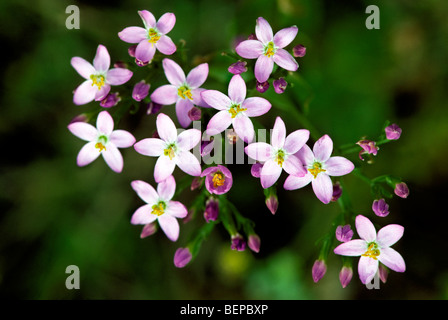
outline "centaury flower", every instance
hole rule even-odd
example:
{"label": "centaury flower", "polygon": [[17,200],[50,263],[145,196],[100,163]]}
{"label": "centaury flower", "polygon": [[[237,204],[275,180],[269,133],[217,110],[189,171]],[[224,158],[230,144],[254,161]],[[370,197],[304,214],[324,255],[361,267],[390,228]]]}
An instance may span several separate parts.
{"label": "centaury flower", "polygon": [[354,168],[354,164],[346,158],[338,156],[330,157],[333,150],[333,143],[331,139],[328,135],[324,135],[314,144],[313,149],[305,145],[295,154],[301,161],[306,169],[306,174],[302,177],[295,175],[290,175],[286,180],[283,187],[287,190],[293,190],[301,188],[307,185],[311,182],[313,190],[319,200],[326,204],[327,204],[331,201],[333,193],[333,185],[330,176],[341,176],[350,173]]}
{"label": "centaury flower", "polygon": [[369,283],[373,278],[377,272],[379,267],[379,261],[387,267],[397,272],[404,272],[406,268],[404,260],[400,254],[390,247],[394,244],[402,237],[404,230],[402,226],[394,224],[385,226],[376,233],[375,227],[369,219],[359,214],[355,220],[357,232],[361,239],[352,240],[339,245],[333,250],[337,254],[347,256],[360,256],[358,267],[358,271],[360,279],[363,284]]}
{"label": "centaury flower", "polygon": [[232,175],[230,171],[227,167],[220,165],[215,166],[207,168],[202,172],[201,177],[205,177],[205,184],[206,188],[210,193],[220,195],[228,192],[232,186],[233,182]]}
{"label": "centaury flower", "polygon": [[174,170],[176,165],[183,171],[188,174],[194,176],[199,176],[201,173],[201,167],[197,158],[189,151],[201,141],[201,132],[196,129],[189,129],[182,132],[178,135],[174,123],[167,115],[160,113],[157,117],[156,124],[158,134],[160,138],[147,138],[137,142],[134,146],[135,150],[139,153],[147,156],[158,157],[154,171],[154,175],[155,181],[159,183],[171,175]]}
{"label": "centaury flower", "polygon": [[298,68],[298,64],[292,55],[283,48],[287,46],[293,41],[297,34],[298,28],[294,26],[280,30],[274,35],[270,25],[264,18],[260,17],[257,19],[255,31],[257,40],[246,40],[241,42],[235,49],[240,56],[247,59],[257,59],[254,70],[256,79],[261,83],[262,83],[268,80],[273,70],[274,64],[275,63],[282,68],[291,71],[296,71]]}
{"label": "centaury flower", "polygon": [[99,101],[103,100],[108,94],[111,88],[111,85],[120,85],[126,83],[131,78],[133,74],[130,70],[123,68],[114,68],[110,69],[110,56],[105,46],[99,45],[92,65],[91,63],[80,57],[73,57],[71,60],[71,64],[76,71],[86,80],[74,90],[73,102],[78,105],[86,104],[94,100]]}
{"label": "centaury flower", "polygon": [[206,130],[207,134],[212,136],[221,133],[232,124],[237,135],[247,143],[251,143],[255,135],[253,124],[250,118],[260,116],[268,112],[272,106],[266,99],[259,97],[251,97],[246,99],[246,85],[243,79],[240,75],[234,75],[229,83],[228,90],[228,96],[216,90],[206,90],[201,93],[203,100],[210,106],[220,111],[210,119]]}
{"label": "centaury flower", "polygon": [[157,185],[157,191],[149,184],[140,180],[132,181],[131,185],[138,195],[146,204],[137,209],[132,216],[131,221],[132,224],[141,224],[146,225],[154,222],[157,220],[161,228],[169,239],[173,241],[177,241],[179,234],[179,224],[176,218],[182,218],[186,217],[188,212],[185,206],[181,202],[171,200],[175,192],[176,187],[176,183],[173,176],[170,176]]}
{"label": "centaury flower", "polygon": [[108,165],[112,170],[119,173],[123,168],[123,158],[118,148],[124,148],[131,147],[136,141],[132,134],[124,130],[113,130],[114,124],[113,119],[107,111],[101,111],[97,117],[96,128],[91,124],[84,122],[74,122],[68,125],[68,128],[74,135],[83,140],[88,141],[80,151],[77,157],[77,162],[78,166],[86,166],[92,162],[101,154]]}
{"label": "centaury flower", "polygon": [[151,100],[156,103],[163,105],[167,105],[176,104],[176,112],[179,123],[185,128],[189,126],[192,121],[188,114],[195,104],[196,105],[202,107],[208,107],[201,98],[201,92],[206,90],[200,87],[207,79],[209,68],[207,63],[201,64],[191,70],[187,76],[178,64],[171,59],[165,58],[162,62],[166,78],[171,83],[157,88],[151,95]]}
{"label": "centaury flower", "polygon": [[123,29],[118,35],[121,40],[130,43],[136,43],[138,44],[135,50],[135,58],[139,61],[139,65],[143,65],[148,63],[153,59],[156,49],[166,55],[171,55],[176,51],[176,47],[170,37],[165,34],[170,33],[176,22],[176,16],[172,13],[164,13],[157,22],[152,13],[146,10],[138,11],[144,25],[144,28],[134,26]]}
{"label": "centaury flower", "polygon": [[256,160],[264,163],[260,173],[261,186],[265,189],[273,185],[279,178],[283,169],[292,176],[303,177],[307,172],[299,158],[294,155],[303,147],[309,138],[309,131],[305,129],[299,129],[286,136],[286,128],[282,119],[277,117],[272,131],[271,140],[271,144],[260,142],[249,144],[245,149],[246,154],[250,157]]}

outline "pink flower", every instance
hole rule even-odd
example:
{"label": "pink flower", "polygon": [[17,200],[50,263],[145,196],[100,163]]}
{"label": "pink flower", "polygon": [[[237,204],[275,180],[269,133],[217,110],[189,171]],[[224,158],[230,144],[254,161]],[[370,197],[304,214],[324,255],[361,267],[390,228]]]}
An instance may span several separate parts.
{"label": "pink flower", "polygon": [[201,167],[197,158],[189,151],[201,141],[201,132],[196,129],[185,130],[178,135],[174,123],[167,115],[160,113],[157,117],[156,124],[158,134],[160,138],[146,138],[136,143],[134,147],[137,152],[146,156],[158,157],[154,171],[154,177],[156,182],[161,182],[172,174],[176,165],[183,171],[188,174],[194,176],[199,176],[201,173]]}
{"label": "pink flower", "polygon": [[157,185],[157,191],[150,185],[144,181],[138,180],[132,181],[131,185],[138,195],[146,204],[137,209],[132,216],[131,220],[131,224],[141,224],[146,225],[154,222],[157,220],[161,228],[169,239],[172,241],[177,241],[179,234],[179,224],[176,218],[182,218],[186,217],[188,212],[185,206],[181,202],[171,200],[174,194],[176,187],[176,183],[173,176],[170,176]]}
{"label": "pink flower", "polygon": [[385,128],[386,138],[389,140],[397,140],[400,138],[402,131],[402,129],[396,124],[392,124]]}
{"label": "pink flower", "polygon": [[359,152],[359,158],[364,161],[363,157],[362,159],[362,154],[372,154],[375,156],[376,156],[378,152],[378,148],[375,141],[367,140],[361,140],[356,143],[357,144],[363,149]]}
{"label": "pink flower", "polygon": [[369,219],[359,214],[355,221],[357,232],[361,239],[352,240],[339,245],[334,250],[335,254],[347,256],[360,256],[358,267],[358,272],[362,283],[365,284],[370,282],[378,271],[379,263],[380,262],[389,268],[397,272],[404,272],[406,267],[402,256],[396,251],[390,247],[402,237],[404,230],[402,226],[394,224],[385,226],[376,233],[375,227]]}
{"label": "pink flower", "polygon": [[209,68],[207,63],[200,64],[189,72],[187,76],[178,64],[171,59],[165,58],[162,63],[166,77],[170,84],[164,85],[156,89],[151,95],[151,100],[156,103],[163,105],[167,105],[176,104],[176,112],[179,123],[185,128],[189,126],[192,121],[187,113],[195,106],[208,107],[201,99],[201,92],[205,90],[199,87],[207,80]]}
{"label": "pink flower", "polygon": [[107,111],[101,111],[97,117],[96,128],[92,125],[84,122],[74,122],[68,125],[68,128],[74,135],[83,140],[88,141],[80,151],[77,157],[77,162],[78,166],[85,166],[93,162],[101,153],[108,166],[115,172],[120,173],[123,168],[123,158],[118,148],[127,148],[132,146],[135,142],[134,136],[125,130],[113,130],[114,124],[113,119]]}
{"label": "pink flower", "polygon": [[350,173],[354,168],[354,164],[345,158],[340,156],[330,157],[333,150],[333,143],[331,139],[328,135],[324,135],[314,144],[313,151],[306,145],[296,153],[296,155],[304,165],[307,171],[306,175],[302,177],[291,175],[287,178],[284,184],[284,188],[287,190],[293,190],[301,188],[307,185],[311,182],[313,190],[319,200],[326,204],[327,204],[331,201],[333,193],[333,185],[330,176],[341,176]]}
{"label": "pink flower", "polygon": [[298,64],[292,55],[283,48],[290,44],[297,35],[298,29],[296,26],[282,29],[273,36],[273,31],[269,23],[264,18],[260,17],[257,20],[255,31],[258,40],[246,40],[241,42],[235,49],[240,56],[247,59],[257,59],[255,66],[255,76],[258,81],[262,83],[268,80],[272,72],[274,66],[274,62],[280,67],[289,71],[296,71],[298,68]]}
{"label": "pink flower", "polygon": [[84,59],[79,57],[73,57],[71,60],[71,64],[76,71],[86,80],[74,90],[73,102],[78,105],[86,104],[94,100],[99,101],[103,100],[107,95],[111,89],[111,85],[120,85],[126,83],[131,78],[133,74],[130,70],[122,68],[115,68],[109,69],[110,65],[110,56],[105,46],[99,45],[94,59],[92,64]]}
{"label": "pink flower", "polygon": [[298,152],[305,144],[309,138],[309,131],[305,129],[297,130],[286,136],[286,128],[282,119],[277,117],[272,131],[271,140],[271,144],[260,142],[252,143],[245,148],[245,151],[248,156],[256,160],[264,163],[260,173],[260,179],[263,188],[268,188],[276,182],[280,176],[283,169],[292,176],[303,177],[307,173],[301,161],[294,154]]}
{"label": "pink flower", "polygon": [[132,97],[134,100],[139,102],[146,98],[149,92],[150,86],[149,84],[148,84],[143,80],[135,84],[132,93]]}
{"label": "pink flower", "polygon": [[220,195],[228,192],[233,184],[233,180],[232,175],[230,171],[227,167],[220,165],[216,166],[207,168],[202,172],[201,177],[205,177],[205,184],[206,188],[210,193]]}
{"label": "pink flower", "polygon": [[200,94],[204,100],[208,105],[220,111],[212,117],[208,123],[206,131],[208,135],[215,135],[221,133],[232,124],[233,128],[238,136],[249,144],[253,139],[255,134],[253,124],[250,118],[260,116],[268,112],[272,106],[265,98],[256,97],[246,98],[246,85],[243,79],[240,75],[234,75],[229,83],[228,90],[228,96],[216,90],[206,90]]}
{"label": "pink flower", "polygon": [[175,24],[176,18],[173,13],[164,13],[157,22],[152,13],[146,10],[138,11],[138,12],[144,24],[144,28],[134,26],[123,29],[118,35],[121,40],[130,43],[136,43],[138,44],[135,50],[135,57],[139,65],[144,65],[150,62],[153,58],[157,49],[162,53],[166,55],[171,55],[176,51],[176,47],[170,37],[165,35],[171,31]]}

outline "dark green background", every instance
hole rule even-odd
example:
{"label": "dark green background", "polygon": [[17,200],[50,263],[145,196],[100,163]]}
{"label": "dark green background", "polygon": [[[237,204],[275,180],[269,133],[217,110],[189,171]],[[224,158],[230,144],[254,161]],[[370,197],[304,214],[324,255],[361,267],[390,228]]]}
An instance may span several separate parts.
{"label": "dark green background", "polygon": [[[332,1],[328,0],[198,1],[64,1],[38,0],[32,1],[1,1],[0,8],[0,31],[2,46],[0,113],[0,141],[2,149],[0,183],[0,297],[17,299],[446,299],[448,295],[446,180],[448,175],[447,154],[448,23],[448,1]],[[116,34],[128,25],[142,26],[137,10],[150,10],[157,18],[167,11],[175,13],[178,21],[169,35],[177,43],[183,38],[186,43],[187,70],[205,58],[210,59],[210,76],[204,87],[225,90],[229,77],[225,68],[233,61],[218,54],[223,50],[229,50],[236,35],[247,36],[254,31],[256,18],[263,15],[276,31],[295,24],[300,28],[294,44],[303,43],[307,48],[307,55],[299,60],[299,73],[306,85],[293,88],[302,99],[313,97],[306,110],[308,119],[321,134],[329,133],[336,145],[357,142],[363,135],[373,139],[379,135],[386,119],[396,123],[404,130],[400,140],[384,145],[372,165],[362,164],[369,177],[387,173],[402,177],[410,187],[410,197],[406,200],[395,197],[389,201],[392,214],[382,219],[374,216],[370,208],[372,201],[368,186],[352,175],[346,181],[355,209],[380,225],[398,223],[405,227],[404,237],[394,246],[404,257],[408,268],[404,274],[391,272],[387,283],[378,290],[368,290],[359,281],[354,260],[354,278],[344,290],[339,283],[340,258],[330,253],[327,275],[317,284],[312,283],[311,268],[318,252],[315,242],[330,229],[331,222],[339,212],[337,204],[322,205],[309,188],[292,192],[279,191],[280,210],[273,217],[264,205],[264,196],[259,181],[249,175],[249,166],[234,168],[234,185],[228,195],[242,213],[254,220],[262,241],[260,253],[231,251],[228,233],[219,225],[203,245],[197,259],[185,269],[176,269],[172,263],[175,250],[184,245],[194,225],[203,224],[201,214],[188,224],[182,224],[178,243],[171,243],[161,231],[143,241],[139,237],[141,227],[128,223],[132,214],[142,203],[130,186],[130,180],[141,179],[153,183],[153,161],[129,149],[122,150],[126,164],[122,174],[114,174],[101,159],[84,168],[77,168],[75,158],[83,142],[67,131],[67,125],[75,115],[95,108],[96,103],[78,107],[72,103],[72,92],[83,80],[70,65],[71,56],[80,56],[92,61],[98,44],[106,45],[113,60],[128,59],[127,46]],[[147,116],[141,111],[124,117],[118,127],[132,131],[138,140],[149,137],[154,129],[154,116]],[[66,290],[65,267],[76,264],[81,270],[81,290]],[[380,7],[381,30],[367,30],[365,9],[371,3]],[[80,30],[67,30],[65,7],[74,3],[80,7]],[[285,111],[274,109],[261,121],[271,127],[277,115],[284,118],[289,132],[301,128]],[[179,199],[188,204],[194,194],[186,190]],[[172,114],[173,107],[165,107],[165,112]],[[359,162],[355,153],[349,158]],[[130,83],[141,80],[135,76]]]}

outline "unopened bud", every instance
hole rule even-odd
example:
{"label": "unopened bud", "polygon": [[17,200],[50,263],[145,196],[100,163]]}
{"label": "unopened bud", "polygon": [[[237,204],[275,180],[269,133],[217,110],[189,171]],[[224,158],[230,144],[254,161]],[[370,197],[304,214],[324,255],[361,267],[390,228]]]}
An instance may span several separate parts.
{"label": "unopened bud", "polygon": [[246,243],[243,237],[239,234],[236,234],[231,237],[231,249],[234,250],[240,251],[244,251],[246,247]]}
{"label": "unopened bud", "polygon": [[157,225],[154,223],[149,223],[144,226],[140,235],[140,238],[145,238],[153,234],[157,231]]}
{"label": "unopened bud", "polygon": [[274,91],[278,94],[282,94],[285,90],[287,86],[288,82],[287,84],[286,80],[282,77],[278,79],[273,81]]}
{"label": "unopened bud", "polygon": [[182,268],[186,266],[191,260],[192,259],[192,255],[189,249],[187,248],[178,248],[175,253],[174,258],[174,265],[178,268]]}
{"label": "unopened bud", "polygon": [[189,119],[193,121],[197,121],[201,119],[201,110],[198,108],[197,107],[193,107],[188,111],[188,115]]}
{"label": "unopened bud", "polygon": [[347,242],[351,240],[353,236],[353,231],[350,226],[348,224],[344,226],[338,226],[335,233],[336,235],[336,239],[341,242]]}
{"label": "unopened bud", "polygon": [[110,108],[116,106],[121,100],[121,99],[118,92],[114,93],[110,93],[100,102],[100,106],[101,106],[104,108]]}
{"label": "unopened bud", "polygon": [[409,189],[406,183],[402,182],[395,184],[395,186],[394,193],[398,196],[402,198],[407,198],[409,195]]}
{"label": "unopened bud", "polygon": [[372,205],[372,209],[376,215],[380,217],[384,217],[388,215],[390,213],[389,210],[389,206],[384,199],[376,199],[378,200],[374,200]]}
{"label": "unopened bud", "polygon": [[333,184],[333,192],[331,200],[332,202],[336,202],[340,197],[342,194],[342,188],[339,182],[337,182]]}
{"label": "unopened bud", "polygon": [[302,57],[306,55],[306,47],[300,44],[293,47],[293,56],[296,57]]}
{"label": "unopened bud", "polygon": [[386,138],[389,140],[397,140],[400,138],[402,131],[402,129],[396,124],[392,124],[385,128]]}
{"label": "unopened bud", "polygon": [[232,64],[228,67],[228,71],[233,74],[236,75],[243,73],[247,71],[247,66],[246,68],[247,62],[243,61],[239,61]]}
{"label": "unopened bud", "polygon": [[137,83],[136,83],[133,89],[132,96],[133,99],[137,101],[140,101],[147,97],[148,93],[149,93],[150,85],[148,84],[143,80]]}
{"label": "unopened bud", "polygon": [[265,202],[266,204],[266,205],[272,214],[275,214],[278,208],[278,204],[279,205],[277,196],[274,194],[272,194],[267,197]]}
{"label": "unopened bud", "polygon": [[218,219],[219,211],[219,203],[216,198],[211,197],[207,200],[204,215],[204,219],[205,219],[207,223],[211,221],[216,221],[217,217]]}
{"label": "unopened bud", "polygon": [[263,93],[267,91],[269,87],[269,85],[268,81],[266,81],[261,83],[257,81],[256,84],[256,90],[261,93]]}
{"label": "unopened bud", "polygon": [[339,279],[342,286],[344,288],[349,284],[353,276],[353,269],[350,267],[343,266],[339,274]]}
{"label": "unopened bud", "polygon": [[248,238],[248,245],[251,250],[257,253],[258,253],[260,249],[260,245],[261,241],[259,236],[255,234],[250,234]]}
{"label": "unopened bud", "polygon": [[312,273],[313,281],[316,283],[322,279],[325,274],[327,270],[327,268],[326,264],[324,260],[316,260],[312,268]]}

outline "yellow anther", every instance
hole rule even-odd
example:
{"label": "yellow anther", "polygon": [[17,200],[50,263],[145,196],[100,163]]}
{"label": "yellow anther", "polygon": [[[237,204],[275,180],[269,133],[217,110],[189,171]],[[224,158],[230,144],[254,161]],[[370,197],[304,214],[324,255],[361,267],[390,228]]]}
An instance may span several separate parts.
{"label": "yellow anther", "polygon": [[183,86],[179,88],[178,89],[178,95],[183,99],[189,98],[187,99],[192,100],[193,100],[193,97],[190,89],[184,86]]}
{"label": "yellow anther", "polygon": [[279,150],[277,153],[275,160],[280,167],[282,167],[283,163],[285,159],[285,154],[283,150]]}
{"label": "yellow anther", "polygon": [[152,28],[148,30],[148,38],[149,36],[148,42],[152,43],[154,44],[158,42],[161,37],[158,33],[157,31]]}
{"label": "yellow anther", "polygon": [[99,152],[103,152],[101,151],[106,150],[106,148],[101,142],[97,142],[95,145],[95,148],[99,149]]}
{"label": "yellow anther", "polygon": [[173,148],[173,146],[169,146],[168,148],[164,149],[164,155],[169,157],[171,161],[175,156],[174,146]]}
{"label": "yellow anther", "polygon": [[269,42],[267,46],[266,45],[264,55],[268,57],[272,57],[275,54],[276,50],[274,46],[274,44],[271,40],[271,42]]}
{"label": "yellow anther", "polygon": [[245,111],[248,109],[246,108],[241,108],[241,106],[239,105],[234,105],[230,107],[229,112],[230,113],[232,118],[235,118],[238,114],[239,113],[243,111]]}
{"label": "yellow anther", "polygon": [[92,81],[92,86],[94,86],[94,85],[98,86],[98,90],[100,90],[105,84],[105,79],[103,75],[93,75],[93,73],[90,77],[90,78]]}
{"label": "yellow anther", "polygon": [[381,255],[380,254],[380,251],[375,243],[371,243],[368,248],[367,251],[361,256],[369,257],[374,259],[377,260],[377,256]]}
{"label": "yellow anther", "polygon": [[225,179],[224,175],[221,173],[220,172],[216,172],[214,175],[212,180],[214,188],[216,188],[224,185]]}
{"label": "yellow anther", "polygon": [[307,170],[314,176],[315,179],[319,173],[327,171],[324,169],[322,169],[322,165],[320,163],[316,162],[313,164],[313,168]]}
{"label": "yellow anther", "polygon": [[165,206],[163,202],[159,202],[159,203],[152,206],[152,211],[151,213],[156,215],[158,216],[162,216],[160,215],[164,214]]}

